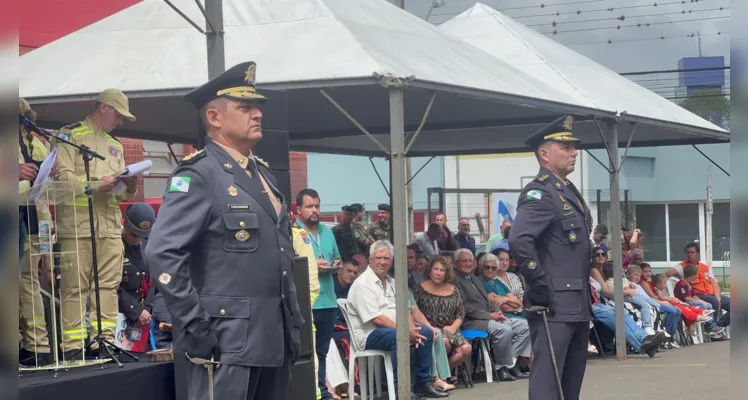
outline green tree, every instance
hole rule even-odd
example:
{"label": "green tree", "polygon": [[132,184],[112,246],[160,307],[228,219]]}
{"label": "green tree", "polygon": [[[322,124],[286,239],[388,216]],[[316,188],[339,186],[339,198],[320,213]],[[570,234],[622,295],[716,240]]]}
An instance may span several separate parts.
{"label": "green tree", "polygon": [[[679,103],[680,106],[707,120],[712,120],[714,113],[719,113],[725,120],[727,125],[729,125],[730,115],[730,101],[728,97],[723,94],[721,90],[700,90],[685,100]],[[718,121],[719,126],[722,121]]]}

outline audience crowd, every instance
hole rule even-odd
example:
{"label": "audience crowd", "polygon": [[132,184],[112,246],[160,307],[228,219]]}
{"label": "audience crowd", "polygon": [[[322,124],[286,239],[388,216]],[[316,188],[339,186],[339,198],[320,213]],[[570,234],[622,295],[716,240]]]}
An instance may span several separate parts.
{"label": "audience crowd", "polygon": [[[395,250],[390,239],[389,205],[379,205],[376,221],[366,226],[359,224],[366,212],[360,203],[343,207],[340,222],[331,230],[335,235],[321,235],[325,230],[319,222],[319,195],[307,189],[297,196],[299,226],[315,238],[315,259],[318,266],[335,265],[340,267],[319,269],[320,281],[333,280],[329,294],[321,284],[320,297],[329,296],[326,305],[336,305],[338,313],[328,330],[328,318],[315,316],[317,355],[320,359],[319,380],[321,399],[344,398],[356,395],[358,387],[348,387],[349,358],[354,350],[389,350],[396,370],[396,328],[398,323],[408,324],[411,346],[412,396],[433,398],[447,397],[460,378],[466,380],[484,371],[495,382],[509,382],[528,378],[532,363],[532,350],[527,320],[522,316],[525,283],[518,271],[508,244],[511,221],[503,221],[499,232],[482,245],[476,244],[468,218],[459,218],[456,233],[449,229],[446,216],[442,213],[407,247],[408,321],[396,320],[394,269],[401,267],[393,264]],[[654,275],[638,243],[643,235],[639,230],[620,233],[624,272],[624,303],[618,306],[613,300],[614,280],[607,226],[598,225],[590,239],[594,247],[590,262],[591,306],[594,318],[591,323],[589,355],[614,351],[615,307],[625,308],[626,341],[630,352],[654,357],[660,350],[673,348],[697,333],[695,326],[703,324],[705,334],[716,340],[725,338],[725,327],[729,325],[729,296],[724,296],[708,266],[699,262],[699,245],[693,242],[685,246],[686,260],[665,273]],[[489,362],[482,360],[482,344],[487,345]],[[355,363],[354,384],[359,385],[359,366]],[[317,247],[326,248],[328,252],[318,253]]]}

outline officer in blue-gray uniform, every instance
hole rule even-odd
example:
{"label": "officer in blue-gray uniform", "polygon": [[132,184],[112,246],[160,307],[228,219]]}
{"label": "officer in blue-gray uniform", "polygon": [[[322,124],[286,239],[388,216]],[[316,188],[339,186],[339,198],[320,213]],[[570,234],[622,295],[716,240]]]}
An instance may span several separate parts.
{"label": "officer in blue-gray uniform", "polygon": [[[207,136],[205,148],[184,158],[172,175],[146,250],[148,262],[175,326],[183,327],[181,332],[175,332],[176,348],[181,348],[193,362],[212,359],[220,363],[211,386],[207,367],[188,363],[188,399],[206,400],[212,388],[215,399],[240,399],[285,400],[289,390],[292,366],[298,358],[300,342],[298,327],[305,322],[298,305],[292,271],[294,252],[286,203],[266,163],[252,154],[252,149],[262,137],[260,104],[268,100],[255,89],[255,62],[245,62],[231,68],[216,78],[186,94],[184,98],[198,108],[201,122]],[[186,356],[175,352],[175,357]]]}
{"label": "officer in blue-gray uniform", "polygon": [[123,314],[130,323],[139,322],[146,325],[151,323],[151,307],[155,293],[155,288],[152,283],[152,279],[145,258],[146,243],[155,220],[155,214],[153,209],[149,204],[138,202],[128,206],[125,212],[122,236],[125,256],[123,266],[122,279],[117,291],[119,312]]}
{"label": "officer in blue-gray uniform", "polygon": [[580,141],[572,135],[572,116],[566,116],[558,119],[530,137],[525,143],[533,149],[541,168],[536,178],[527,185],[520,194],[516,215],[509,239],[510,250],[529,287],[525,290],[523,315],[528,319],[534,356],[529,385],[529,400],[548,400],[560,398],[542,315],[528,310],[533,306],[548,307],[547,317],[565,400],[578,399],[584,377],[589,333],[589,322],[592,318],[589,278],[591,250],[590,237],[592,222],[590,212],[580,192],[567,178],[574,169],[578,152],[574,145]]}

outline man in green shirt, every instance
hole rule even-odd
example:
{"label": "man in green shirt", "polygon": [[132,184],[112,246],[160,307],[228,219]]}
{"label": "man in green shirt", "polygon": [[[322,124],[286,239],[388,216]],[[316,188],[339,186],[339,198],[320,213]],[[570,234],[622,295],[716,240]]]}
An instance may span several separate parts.
{"label": "man in green shirt", "polygon": [[318,384],[322,400],[331,400],[332,396],[327,389],[326,380],[326,359],[337,316],[337,299],[334,288],[333,271],[341,265],[341,257],[332,230],[319,222],[320,208],[320,199],[318,193],[312,189],[303,189],[297,194],[296,199],[299,216],[296,223],[299,228],[307,232],[314,251],[317,265],[320,289],[319,296],[312,307],[315,330],[315,344],[318,361]]}

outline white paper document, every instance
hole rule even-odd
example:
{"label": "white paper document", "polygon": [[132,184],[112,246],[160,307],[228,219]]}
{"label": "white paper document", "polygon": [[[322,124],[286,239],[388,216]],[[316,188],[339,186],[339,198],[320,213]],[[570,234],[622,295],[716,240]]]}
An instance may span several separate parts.
{"label": "white paper document", "polygon": [[152,167],[152,160],[145,160],[140,162],[133,164],[127,166],[124,172],[117,176],[119,177],[131,177],[143,175],[147,171]]}

